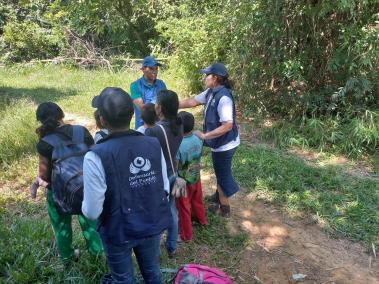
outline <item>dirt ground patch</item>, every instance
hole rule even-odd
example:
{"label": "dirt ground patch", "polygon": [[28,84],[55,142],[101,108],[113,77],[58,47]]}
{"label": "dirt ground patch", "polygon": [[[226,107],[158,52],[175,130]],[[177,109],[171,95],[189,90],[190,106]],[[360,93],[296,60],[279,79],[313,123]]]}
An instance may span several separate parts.
{"label": "dirt ground patch", "polygon": [[[366,250],[362,245],[341,239],[330,238],[321,227],[307,220],[294,220],[283,214],[273,206],[257,200],[254,193],[248,194],[244,188],[242,190],[231,199],[232,215],[228,222],[229,231],[233,234],[242,229],[247,233],[251,244],[241,256],[240,264],[233,275],[237,283],[293,283],[292,274],[303,274],[307,276],[301,283],[379,283],[379,264]],[[215,191],[215,180],[212,174],[204,174],[204,191],[207,196]]]}
{"label": "dirt ground patch", "polygon": [[94,134],[96,131],[96,127],[94,119],[91,119],[84,117],[76,115],[77,114],[69,113],[65,112],[65,115],[64,122],[68,124],[77,124],[81,125],[85,127],[89,130],[91,134]]}

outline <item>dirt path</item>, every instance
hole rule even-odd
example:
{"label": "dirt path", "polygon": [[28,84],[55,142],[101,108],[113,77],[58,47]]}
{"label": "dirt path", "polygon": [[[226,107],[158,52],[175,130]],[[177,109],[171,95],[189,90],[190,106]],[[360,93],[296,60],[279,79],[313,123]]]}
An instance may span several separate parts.
{"label": "dirt path", "polygon": [[[367,253],[362,245],[345,240],[332,239],[318,226],[309,222],[290,219],[272,206],[256,200],[255,194],[247,194],[244,188],[236,196],[232,198],[231,204],[233,209],[232,215],[228,222],[229,231],[233,234],[242,229],[247,233],[252,245],[246,249],[239,262],[239,267],[235,273],[235,280],[241,283],[293,283],[292,274],[306,274],[305,279],[300,283],[379,283],[379,266],[377,261]],[[213,175],[205,175],[205,182],[204,187],[206,195],[215,192],[215,181]]]}
{"label": "dirt path", "polygon": [[[231,201],[232,209],[232,215],[228,222],[228,227],[232,235],[242,229],[247,233],[251,244],[244,252],[238,261],[234,275],[236,283],[293,283],[292,274],[303,274],[307,276],[300,283],[340,284],[345,283],[360,283],[364,284],[379,283],[379,268],[378,261],[370,254],[366,253],[366,249],[361,245],[347,240],[330,238],[318,225],[302,220],[294,220],[284,215],[273,206],[256,200],[255,194],[248,194],[243,188]],[[95,129],[93,120],[66,113],[66,122],[84,125],[93,133]],[[212,194],[215,190],[215,179],[213,174],[203,173],[204,189],[206,195]]]}
{"label": "dirt path", "polygon": [[76,115],[77,114],[69,113],[65,112],[65,117],[64,119],[65,123],[72,124],[78,124],[84,126],[93,134],[96,132],[96,127],[94,119],[91,119],[84,117]]}

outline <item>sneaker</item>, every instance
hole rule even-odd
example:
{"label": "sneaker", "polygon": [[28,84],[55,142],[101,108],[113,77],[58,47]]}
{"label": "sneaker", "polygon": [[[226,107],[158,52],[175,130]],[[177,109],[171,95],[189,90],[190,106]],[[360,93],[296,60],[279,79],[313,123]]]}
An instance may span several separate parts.
{"label": "sneaker", "polygon": [[113,279],[111,274],[107,273],[109,274],[105,274],[101,280],[100,284],[110,284],[114,283]]}
{"label": "sneaker", "polygon": [[220,210],[219,212],[220,216],[221,216],[225,218],[229,218],[230,216],[230,205],[220,205]]}
{"label": "sneaker", "polygon": [[62,259],[63,264],[66,269],[70,267],[75,263],[79,261],[80,254],[80,250],[79,249],[75,249],[73,254],[70,257]]}
{"label": "sneaker", "polygon": [[79,249],[75,249],[74,252],[73,257],[72,257],[75,262],[77,262],[79,260],[80,254],[80,250]]}
{"label": "sneaker", "polygon": [[219,204],[219,194],[217,190],[215,190],[217,191],[213,194],[209,196],[206,196],[205,199],[207,202],[212,203]]}
{"label": "sneaker", "polygon": [[220,208],[220,205],[218,204],[213,203],[208,206],[208,211],[213,214],[217,214]]}

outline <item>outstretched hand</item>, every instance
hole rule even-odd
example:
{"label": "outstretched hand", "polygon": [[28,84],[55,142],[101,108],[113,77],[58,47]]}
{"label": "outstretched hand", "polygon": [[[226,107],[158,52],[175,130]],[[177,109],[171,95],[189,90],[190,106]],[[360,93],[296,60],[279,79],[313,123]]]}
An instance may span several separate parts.
{"label": "outstretched hand", "polygon": [[205,133],[201,131],[197,130],[196,129],[193,133],[197,136],[202,140],[205,140]]}

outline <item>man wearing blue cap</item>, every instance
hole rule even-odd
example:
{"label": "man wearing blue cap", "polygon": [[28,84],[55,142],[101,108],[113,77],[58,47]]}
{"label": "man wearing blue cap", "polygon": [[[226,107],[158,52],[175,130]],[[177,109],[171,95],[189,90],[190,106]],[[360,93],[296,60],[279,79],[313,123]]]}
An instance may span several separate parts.
{"label": "man wearing blue cap", "polygon": [[156,101],[157,94],[159,91],[167,89],[165,84],[161,79],[157,79],[158,67],[162,65],[156,61],[152,56],[148,56],[143,59],[143,61],[141,69],[144,75],[139,79],[130,84],[130,90],[131,95],[134,104],[135,122],[135,129],[143,125],[143,121],[140,115],[140,111],[143,105],[147,103],[155,103]]}

